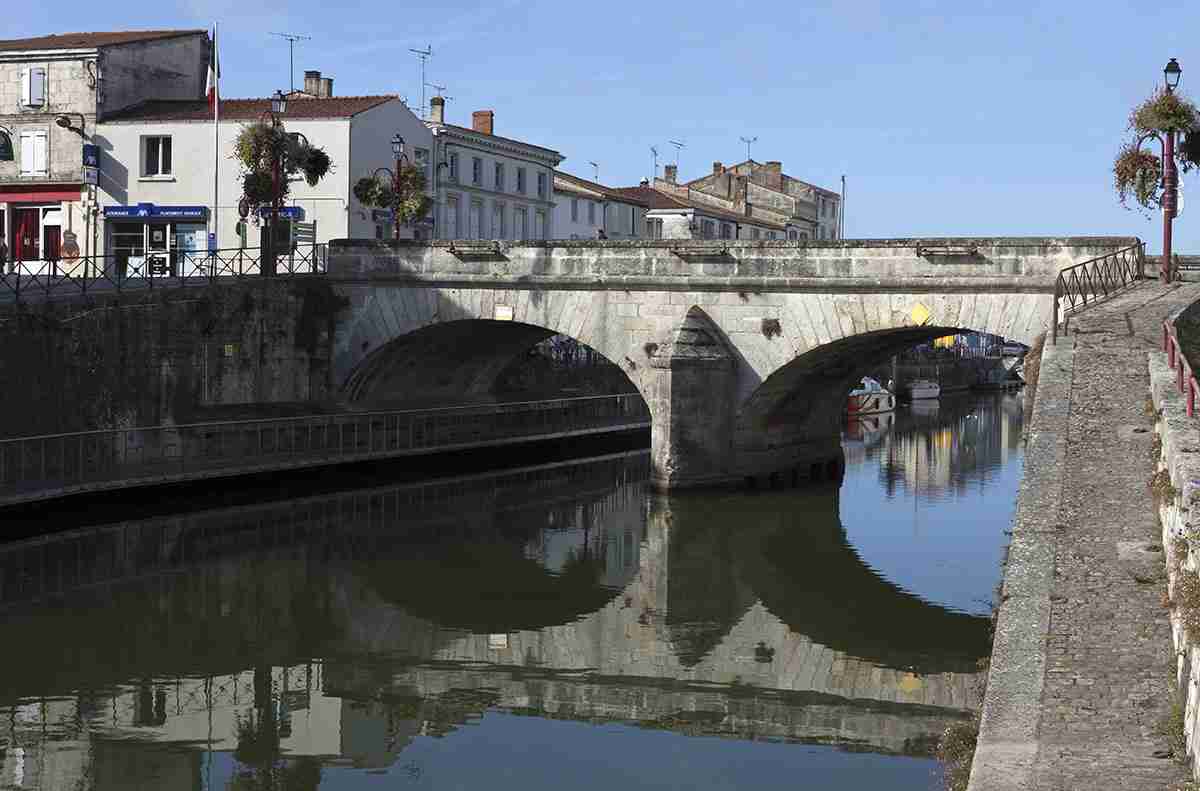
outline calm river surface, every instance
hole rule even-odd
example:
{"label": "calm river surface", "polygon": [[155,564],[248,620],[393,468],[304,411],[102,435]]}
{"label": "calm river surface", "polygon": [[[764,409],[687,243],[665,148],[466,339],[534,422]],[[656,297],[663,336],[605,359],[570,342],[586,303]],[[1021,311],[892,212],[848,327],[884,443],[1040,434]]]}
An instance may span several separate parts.
{"label": "calm river surface", "polygon": [[946,724],[969,717],[978,693],[978,662],[989,650],[988,619],[1022,468],[1020,395],[971,395],[847,427],[845,480],[778,490],[658,496],[647,491],[648,456],[634,453],[449,480],[388,486],[284,502],[128,522],[0,547],[0,788],[73,789],[441,789],[684,788],[931,789],[939,780],[928,750]]}

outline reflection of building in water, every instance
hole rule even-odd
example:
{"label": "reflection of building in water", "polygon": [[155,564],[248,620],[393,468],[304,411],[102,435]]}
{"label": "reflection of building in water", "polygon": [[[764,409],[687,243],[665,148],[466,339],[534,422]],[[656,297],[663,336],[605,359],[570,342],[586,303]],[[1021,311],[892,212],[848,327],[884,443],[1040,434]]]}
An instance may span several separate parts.
{"label": "reflection of building in water", "polygon": [[1006,465],[1014,453],[1019,453],[1022,433],[1022,395],[1018,393],[979,397],[946,398],[942,400],[937,409],[926,414],[915,414],[911,410],[900,412],[893,427],[879,443],[850,451],[855,443],[847,442],[847,464],[877,460],[880,479],[890,497],[900,487],[921,497],[937,498],[946,494],[963,493],[968,487],[987,483]]}
{"label": "reflection of building in water", "polygon": [[[921,636],[900,648],[886,622],[914,634],[987,631],[972,620],[919,601],[872,575],[847,545],[838,518],[837,490],[655,500],[647,507],[644,458],[634,469],[581,464],[536,475],[396,487],[107,528],[0,551],[0,596],[29,603],[5,605],[0,644],[26,646],[0,683],[0,704],[16,702],[7,732],[0,724],[0,781],[22,788],[70,787],[80,778],[116,777],[107,767],[123,767],[125,786],[155,788],[209,768],[213,752],[231,752],[238,767],[255,760],[293,765],[302,759],[373,769],[396,765],[413,740],[452,735],[489,711],[670,729],[685,734],[822,743],[887,753],[915,753],[975,702],[974,652],[947,659],[945,647]],[[476,594],[480,568],[442,565],[437,550],[469,545],[518,577],[491,579],[493,603]],[[837,609],[844,592],[819,577],[823,566],[878,615],[869,635],[854,632],[869,616]],[[580,558],[602,561],[579,581],[572,576]],[[388,585],[388,577],[415,577],[418,586]],[[28,704],[30,689],[44,691],[46,703]],[[794,507],[803,509],[804,531],[796,530]]]}

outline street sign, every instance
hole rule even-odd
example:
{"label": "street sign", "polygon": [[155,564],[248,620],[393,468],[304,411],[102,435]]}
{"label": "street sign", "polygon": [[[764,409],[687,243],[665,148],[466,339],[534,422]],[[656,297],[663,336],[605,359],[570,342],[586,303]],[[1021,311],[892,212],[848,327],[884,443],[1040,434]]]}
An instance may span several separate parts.
{"label": "street sign", "polygon": [[85,166],[83,169],[83,183],[91,185],[98,185],[98,169],[94,167],[89,167]]}
{"label": "street sign", "polygon": [[207,236],[208,246],[209,252],[213,252],[217,250],[217,241],[216,234],[210,231]]}
{"label": "street sign", "polygon": [[[305,221],[305,209],[300,206],[285,206],[279,208],[279,218],[295,221]],[[261,206],[258,211],[259,217],[266,218],[273,216],[274,209],[269,206]]]}
{"label": "street sign", "polygon": [[82,163],[85,168],[99,168],[100,164],[100,149],[98,145],[85,143],[82,147]]}
{"label": "street sign", "polygon": [[388,209],[374,209],[372,212],[372,220],[376,223],[389,223],[393,222],[394,215],[392,210]]}

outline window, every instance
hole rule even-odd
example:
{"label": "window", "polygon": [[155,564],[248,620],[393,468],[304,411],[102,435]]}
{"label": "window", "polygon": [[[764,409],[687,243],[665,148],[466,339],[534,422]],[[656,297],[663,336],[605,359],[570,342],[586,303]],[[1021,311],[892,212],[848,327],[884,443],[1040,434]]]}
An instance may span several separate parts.
{"label": "window", "polygon": [[473,157],[472,162],[472,183],[476,185],[482,185],[482,159],[478,157]]}
{"label": "window", "polygon": [[595,203],[589,200],[587,203],[588,207],[588,222],[591,226],[595,224]]}
{"label": "window", "polygon": [[459,179],[459,156],[456,152],[449,155],[449,162],[450,180],[454,183],[458,183]]}
{"label": "window", "polygon": [[756,240],[760,238],[760,232],[758,228],[751,228],[751,239]]}
{"label": "window", "polygon": [[788,239],[791,240],[796,240],[797,238],[797,232],[794,230],[789,230],[788,235]]}
{"label": "window", "polygon": [[546,174],[540,171],[537,175],[537,194],[539,198],[546,198],[546,185],[547,187]]}
{"label": "window", "polygon": [[492,237],[495,239],[505,239],[505,221],[504,223],[505,208],[503,203],[493,203],[492,229]]}
{"label": "window", "polygon": [[545,212],[538,210],[540,211],[535,211],[535,217],[534,238],[540,240],[547,238],[546,216]]}
{"label": "window", "polygon": [[422,173],[426,177],[427,184],[429,180],[429,173],[428,171],[430,158],[428,150],[423,148],[416,148],[414,151],[414,164]]}
{"label": "window", "polygon": [[661,239],[663,234],[663,222],[661,218],[646,218],[646,233],[648,238],[655,239]]}
{"label": "window", "polygon": [[576,198],[571,198],[571,218],[572,222],[578,222],[579,218],[579,200]]}
{"label": "window", "polygon": [[504,191],[505,187],[505,176],[504,165],[500,162],[496,162],[494,168],[494,189],[497,191]]}
{"label": "window", "polygon": [[43,107],[46,102],[46,67],[32,67],[21,70],[21,104],[26,107]]}
{"label": "window", "polygon": [[528,239],[527,212],[525,208],[517,208],[514,213],[514,227],[513,229],[515,238],[519,240]]}
{"label": "window", "polygon": [[722,223],[720,229],[720,239],[732,239],[732,230],[731,226],[727,223]]}
{"label": "window", "polygon": [[450,239],[456,239],[460,238],[459,229],[459,201],[457,195],[448,195],[445,210],[445,228],[443,234],[443,238]]}
{"label": "window", "polygon": [[773,240],[777,239],[776,238],[776,234],[774,231],[770,231],[769,233],[768,231],[768,239]]}
{"label": "window", "polygon": [[20,137],[20,175],[47,175],[47,133],[44,129],[34,131],[22,131]]}
{"label": "window", "polygon": [[521,194],[526,194],[526,172],[525,168],[517,168],[517,192]]}
{"label": "window", "polygon": [[481,201],[472,201],[470,206],[469,215],[469,238],[474,239],[484,239],[483,216],[483,206]]}
{"label": "window", "polygon": [[172,142],[170,136],[148,136],[143,138],[143,158],[142,177],[168,176],[172,175]]}
{"label": "window", "polygon": [[711,220],[703,220],[701,224],[701,238],[710,239],[715,237],[715,222]]}

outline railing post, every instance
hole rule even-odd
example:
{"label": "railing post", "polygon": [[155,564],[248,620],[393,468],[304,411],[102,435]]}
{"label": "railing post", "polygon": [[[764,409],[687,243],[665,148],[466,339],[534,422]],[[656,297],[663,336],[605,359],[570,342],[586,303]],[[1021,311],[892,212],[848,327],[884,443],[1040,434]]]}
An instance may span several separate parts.
{"label": "railing post", "polygon": [[1051,344],[1056,345],[1057,343],[1058,331],[1060,295],[1060,285],[1062,278],[1060,273],[1055,282],[1055,286],[1052,311]]}
{"label": "railing post", "polygon": [[1193,376],[1189,375],[1187,379],[1187,388],[1186,413],[1188,417],[1192,417],[1194,413],[1195,401],[1195,380]]}

